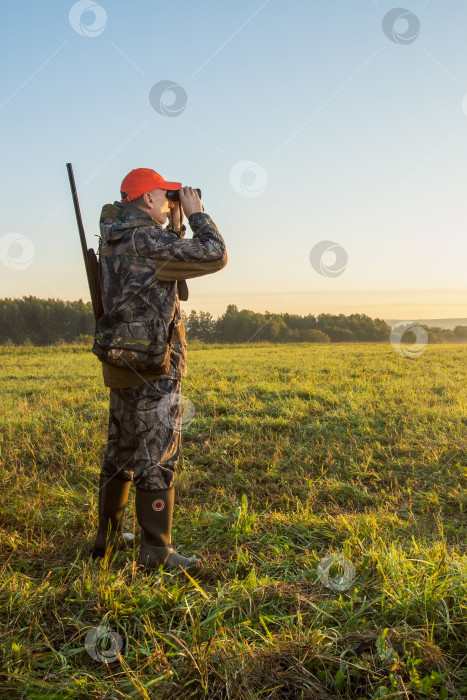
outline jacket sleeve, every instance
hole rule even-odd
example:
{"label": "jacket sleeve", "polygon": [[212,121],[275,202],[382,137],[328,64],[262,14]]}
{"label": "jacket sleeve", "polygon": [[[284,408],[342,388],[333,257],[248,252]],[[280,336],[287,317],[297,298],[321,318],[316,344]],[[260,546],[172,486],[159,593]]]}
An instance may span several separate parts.
{"label": "jacket sleeve", "polygon": [[193,238],[189,239],[180,238],[174,233],[166,229],[160,230],[148,249],[148,240],[136,241],[136,247],[139,254],[154,258],[157,279],[163,281],[185,280],[213,273],[225,267],[227,263],[227,255],[225,243],[213,220],[205,212],[197,212],[189,216],[188,221],[193,232]]}

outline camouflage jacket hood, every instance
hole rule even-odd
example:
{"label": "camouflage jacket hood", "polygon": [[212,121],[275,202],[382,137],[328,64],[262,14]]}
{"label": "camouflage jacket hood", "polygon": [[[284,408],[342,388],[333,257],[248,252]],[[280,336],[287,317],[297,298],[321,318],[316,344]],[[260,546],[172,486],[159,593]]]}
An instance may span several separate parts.
{"label": "camouflage jacket hood", "polygon": [[[124,204],[118,201],[111,205],[104,205],[100,219],[99,272],[104,315],[100,322],[116,334],[161,342],[170,342],[169,327],[173,323],[170,369],[162,378],[183,379],[186,375],[186,348],[185,331],[181,315],[179,294],[177,281],[212,273],[223,268],[228,263],[224,240],[211,218],[205,212],[192,214],[188,219],[194,238],[188,239],[181,238],[175,232],[164,228],[145,212],[130,204]],[[129,370],[112,368],[104,363],[104,380],[107,386],[134,386],[148,379]]]}
{"label": "camouflage jacket hood", "polygon": [[[140,209],[130,204],[125,204],[117,201],[110,207],[110,211],[117,208],[118,212],[114,212],[116,218],[112,220],[108,219],[108,221],[113,221],[107,227],[107,240],[109,244],[116,243],[131,229],[137,228],[139,226],[146,226],[151,224],[162,229],[162,226],[157,222],[148,214]],[[104,216],[108,209],[104,208],[101,220],[102,225]]]}

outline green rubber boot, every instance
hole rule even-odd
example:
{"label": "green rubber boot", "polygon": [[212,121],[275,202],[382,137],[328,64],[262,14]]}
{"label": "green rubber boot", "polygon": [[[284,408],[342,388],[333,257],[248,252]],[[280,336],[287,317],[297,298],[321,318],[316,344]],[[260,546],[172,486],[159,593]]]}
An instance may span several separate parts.
{"label": "green rubber boot", "polygon": [[123,516],[128,498],[131,481],[123,481],[117,478],[110,478],[101,474],[99,481],[99,503],[98,507],[99,521],[96,539],[91,554],[93,559],[104,556],[108,547],[118,550],[125,550],[133,545],[133,533],[123,533]]}
{"label": "green rubber boot", "polygon": [[153,491],[136,490],[135,506],[137,518],[142,530],[139,563],[149,570],[158,570],[160,565],[165,569],[177,569],[181,567],[188,569],[202,566],[203,562],[200,558],[193,557],[187,558],[177,553],[171,543],[171,532],[174,501],[174,486],[169,489]]}

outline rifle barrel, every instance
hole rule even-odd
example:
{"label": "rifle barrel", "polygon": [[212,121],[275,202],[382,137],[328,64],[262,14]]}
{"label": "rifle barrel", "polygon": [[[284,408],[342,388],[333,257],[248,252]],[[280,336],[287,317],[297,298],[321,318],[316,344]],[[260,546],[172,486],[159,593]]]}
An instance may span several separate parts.
{"label": "rifle barrel", "polygon": [[88,254],[88,250],[85,235],[77,192],[72,166],[71,162],[66,164],[68,173],[72,195],[77,223],[86,271],[95,320],[97,324],[99,316],[98,309],[98,301],[95,297],[93,283]]}

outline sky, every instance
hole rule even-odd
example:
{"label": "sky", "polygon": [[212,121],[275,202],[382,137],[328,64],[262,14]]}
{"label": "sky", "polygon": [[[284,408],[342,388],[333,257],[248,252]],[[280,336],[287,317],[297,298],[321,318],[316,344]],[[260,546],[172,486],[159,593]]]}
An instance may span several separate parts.
{"label": "sky", "polygon": [[318,313],[365,313],[374,318],[406,319],[467,317],[466,253],[467,57],[467,3],[463,0],[401,0],[402,8],[392,0],[251,0],[162,3],[154,0],[119,1],[20,0],[3,5],[4,31],[0,48],[3,64],[0,98],[3,209],[0,233],[0,297],[36,297],[90,300],[65,163],[73,164],[88,245],[97,248],[102,204],[120,199],[120,182],[132,168],[149,167],[171,180],[201,188],[204,206],[225,239],[228,265],[216,274],[188,281],[190,296],[181,308],[208,311],[217,317],[231,304],[261,312]]}

